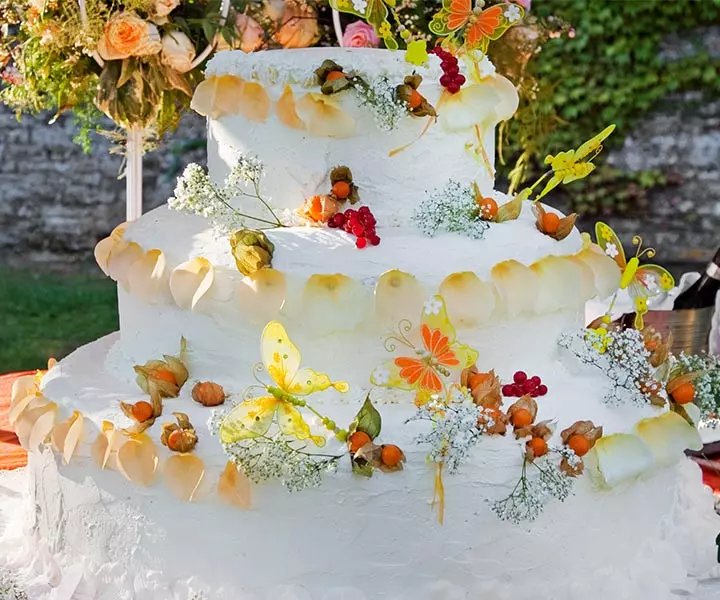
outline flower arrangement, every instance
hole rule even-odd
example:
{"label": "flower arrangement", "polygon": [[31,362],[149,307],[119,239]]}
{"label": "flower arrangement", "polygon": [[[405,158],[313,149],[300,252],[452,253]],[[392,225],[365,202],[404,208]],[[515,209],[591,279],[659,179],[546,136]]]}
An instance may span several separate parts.
{"label": "flower arrangement", "polygon": [[194,88],[202,76],[201,69],[218,35],[233,40],[237,32],[229,25],[225,25],[219,0],[128,0],[120,4],[98,0],[62,1],[58,0],[27,0],[16,4],[2,15],[11,33],[0,38],[0,57],[4,56],[4,85],[0,93],[0,99],[20,112],[52,111],[56,116],[72,109],[82,122],[85,131],[97,124],[102,112],[123,129],[151,130],[160,135],[176,125],[183,110],[187,108]]}

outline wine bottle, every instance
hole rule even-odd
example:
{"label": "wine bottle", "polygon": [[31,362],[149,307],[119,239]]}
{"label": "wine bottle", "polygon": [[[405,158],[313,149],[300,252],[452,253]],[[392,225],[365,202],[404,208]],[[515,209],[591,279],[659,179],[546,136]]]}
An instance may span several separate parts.
{"label": "wine bottle", "polygon": [[713,258],[707,265],[704,272],[699,280],[679,295],[675,300],[673,310],[692,309],[699,309],[714,306],[716,297],[720,289],[720,248]]}

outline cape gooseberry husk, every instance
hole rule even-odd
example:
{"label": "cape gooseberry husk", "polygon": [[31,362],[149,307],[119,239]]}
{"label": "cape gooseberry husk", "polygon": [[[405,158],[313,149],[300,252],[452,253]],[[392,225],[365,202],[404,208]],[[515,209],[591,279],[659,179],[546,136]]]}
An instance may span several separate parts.
{"label": "cape gooseberry husk", "polygon": [[244,275],[250,275],[264,268],[268,268],[272,266],[272,260],[274,252],[274,245],[263,232],[250,229],[245,229],[234,232],[229,238],[232,254],[235,260],[238,270]]}

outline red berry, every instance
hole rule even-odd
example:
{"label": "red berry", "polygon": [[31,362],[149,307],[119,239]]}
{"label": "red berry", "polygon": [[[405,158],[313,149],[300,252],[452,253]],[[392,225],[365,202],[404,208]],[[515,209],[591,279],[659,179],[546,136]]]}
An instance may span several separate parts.
{"label": "red berry", "polygon": [[445,74],[440,77],[440,84],[444,87],[448,87],[453,82],[453,78],[449,75]]}
{"label": "red berry", "polygon": [[344,213],[337,213],[332,217],[339,226],[343,225],[346,219],[346,217]]}
{"label": "red berry", "polygon": [[365,229],[362,225],[358,223],[352,227],[352,233],[357,236],[361,236],[365,233]]}
{"label": "red berry", "polygon": [[355,244],[358,249],[362,249],[366,247],[367,243],[367,242],[366,238],[362,237],[358,237]]}
{"label": "red berry", "polygon": [[529,392],[529,395],[534,398],[535,396],[536,398],[539,394],[537,388]]}
{"label": "red berry", "polygon": [[547,386],[543,384],[540,384],[536,389],[538,395],[543,396],[547,394],[548,390]]}
{"label": "red berry", "polygon": [[518,384],[522,384],[523,383],[527,380],[527,374],[523,371],[518,371],[514,373],[513,377],[513,381]]}
{"label": "red berry", "polygon": [[513,388],[513,395],[516,397],[521,397],[524,393],[523,387],[520,385],[516,384],[512,386]]}
{"label": "red berry", "polygon": [[513,396],[513,394],[514,390],[512,385],[507,384],[502,386],[502,392],[503,396],[509,397]]}
{"label": "red berry", "polygon": [[371,245],[376,246],[380,244],[381,238],[374,234],[369,236],[369,238]]}
{"label": "red berry", "polygon": [[453,82],[450,85],[446,86],[447,91],[452,94],[457,94],[460,90],[460,86]]}
{"label": "red berry", "polygon": [[461,86],[466,82],[466,79],[464,75],[460,74],[459,74],[455,76],[455,83]]}
{"label": "red berry", "polygon": [[529,379],[534,383],[535,387],[539,386],[541,383],[542,382],[540,377],[538,376],[533,376],[533,377]]}
{"label": "red berry", "polygon": [[537,385],[536,387],[530,379],[522,384],[522,387],[523,393],[528,394],[532,392],[536,389]]}
{"label": "red berry", "polygon": [[445,70],[445,74],[453,76],[454,79],[457,83],[457,76],[459,73],[459,68],[457,64],[453,64],[455,65],[450,65],[446,68],[443,70]]}
{"label": "red berry", "polygon": [[339,226],[335,220],[331,219],[330,219],[327,224],[329,228],[338,228]]}
{"label": "red berry", "polygon": [[369,214],[370,212],[370,208],[367,206],[362,206],[358,209],[358,213],[361,214]]}

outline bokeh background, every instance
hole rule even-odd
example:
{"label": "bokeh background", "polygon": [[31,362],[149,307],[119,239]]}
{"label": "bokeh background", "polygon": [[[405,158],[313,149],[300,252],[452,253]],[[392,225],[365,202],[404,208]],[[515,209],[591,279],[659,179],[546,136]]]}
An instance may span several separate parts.
{"label": "bokeh background", "polygon": [[[533,177],[546,154],[576,146],[611,122],[617,125],[593,175],[549,195],[547,203],[581,213],[581,227],[588,229],[599,217],[608,222],[626,239],[637,232],[658,249],[658,260],[678,275],[705,262],[720,244],[720,0],[533,0],[531,16],[545,25],[543,32],[530,21],[493,50],[493,60],[513,75],[524,96],[518,116],[501,131],[500,190],[513,178]],[[111,153],[112,142],[94,134],[91,154],[73,142],[78,132],[71,115],[64,115],[50,127],[47,115],[18,119],[10,109],[0,105],[0,373],[45,366],[48,356],[60,358],[80,345],[118,328],[115,289],[93,263],[93,245],[124,219],[124,182],[119,179],[123,156]],[[147,210],[163,203],[172,192],[174,181],[186,162],[204,162],[205,124],[199,117],[187,116],[162,147],[146,156],[144,190]],[[406,0],[407,9],[432,14],[440,3]],[[327,24],[327,11],[320,6],[320,20]]]}

